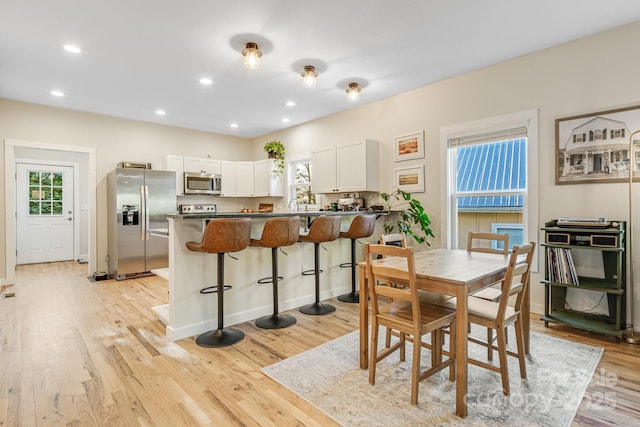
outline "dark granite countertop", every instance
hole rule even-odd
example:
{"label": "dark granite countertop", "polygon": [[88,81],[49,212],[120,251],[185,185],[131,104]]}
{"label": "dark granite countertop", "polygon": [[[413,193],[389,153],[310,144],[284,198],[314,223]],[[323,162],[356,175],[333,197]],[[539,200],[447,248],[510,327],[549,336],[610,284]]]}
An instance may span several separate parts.
{"label": "dark granite countertop", "polygon": [[309,217],[315,217],[324,215],[337,216],[350,216],[362,214],[374,214],[379,215],[384,214],[384,211],[307,211],[302,212],[281,212],[263,213],[255,212],[251,213],[237,212],[218,212],[214,214],[212,213],[199,213],[177,214],[167,215],[167,218],[180,220],[189,219],[200,219],[227,218],[261,218],[284,217],[294,216]]}

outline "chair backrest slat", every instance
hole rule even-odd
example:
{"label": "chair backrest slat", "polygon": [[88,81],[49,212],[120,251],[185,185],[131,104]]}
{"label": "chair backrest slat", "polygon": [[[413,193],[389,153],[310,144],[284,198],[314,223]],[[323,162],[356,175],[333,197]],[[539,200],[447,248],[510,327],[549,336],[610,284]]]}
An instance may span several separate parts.
{"label": "chair backrest slat", "polygon": [[[469,232],[467,242],[467,251],[477,252],[492,253],[507,255],[509,252],[509,234],[503,234],[483,232]],[[502,242],[502,249],[491,247],[490,242]],[[485,246],[479,246],[476,244],[481,244],[485,242]]]}

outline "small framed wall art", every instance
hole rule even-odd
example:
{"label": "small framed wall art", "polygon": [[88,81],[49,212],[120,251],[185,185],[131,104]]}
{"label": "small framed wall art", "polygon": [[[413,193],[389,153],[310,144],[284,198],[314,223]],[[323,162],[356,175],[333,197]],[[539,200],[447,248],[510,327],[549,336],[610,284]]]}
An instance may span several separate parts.
{"label": "small framed wall art", "polygon": [[422,158],[425,156],[424,151],[424,131],[420,131],[396,137],[394,140],[394,160],[397,162],[412,159]]}
{"label": "small framed wall art", "polygon": [[415,167],[399,168],[394,169],[394,186],[406,192],[413,193],[424,192],[424,165],[416,166]]}

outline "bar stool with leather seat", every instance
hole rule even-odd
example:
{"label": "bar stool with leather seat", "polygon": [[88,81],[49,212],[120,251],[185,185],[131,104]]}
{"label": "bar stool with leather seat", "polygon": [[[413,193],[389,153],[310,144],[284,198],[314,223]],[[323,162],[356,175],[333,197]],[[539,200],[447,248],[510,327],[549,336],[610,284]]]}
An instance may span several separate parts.
{"label": "bar stool with leather seat", "polygon": [[351,267],[351,292],[338,296],[338,301],[349,303],[359,303],[359,295],[356,291],[356,239],[370,237],[373,233],[375,226],[376,215],[368,215],[364,214],[355,216],[349,227],[348,231],[342,231],[338,234],[340,238],[347,238],[351,240],[351,262],[340,264],[340,267],[346,268],[347,267]]}
{"label": "bar stool with leather seat", "polygon": [[260,239],[251,239],[250,246],[271,248],[272,264],[272,276],[258,280],[258,284],[272,283],[273,305],[273,314],[261,317],[255,321],[256,326],[268,329],[279,329],[294,325],[296,321],[295,317],[287,315],[280,314],[278,307],[278,281],[283,279],[278,274],[278,251],[281,247],[292,245],[298,241],[300,225],[300,216],[286,217],[271,218],[266,222]]}
{"label": "bar stool with leather seat", "polygon": [[321,270],[320,270],[319,247],[321,243],[327,242],[335,240],[339,237],[341,216],[320,216],[315,218],[310,227],[308,234],[301,234],[299,238],[299,242],[310,242],[314,243],[314,270],[304,271],[302,275],[315,275],[315,302],[299,308],[302,313],[310,315],[324,315],[336,311],[335,307],[329,304],[324,303],[320,303],[320,286],[319,279]]}
{"label": "bar stool with leather seat", "polygon": [[226,253],[240,251],[249,246],[251,222],[250,218],[222,218],[210,220],[205,229],[201,243],[187,241],[186,245],[189,250],[217,254],[217,285],[206,287],[200,290],[201,294],[217,293],[217,329],[206,332],[197,337],[196,344],[205,347],[222,347],[232,345],[244,339],[244,333],[240,330],[229,328],[224,328],[224,292],[232,287],[224,284],[224,258]]}

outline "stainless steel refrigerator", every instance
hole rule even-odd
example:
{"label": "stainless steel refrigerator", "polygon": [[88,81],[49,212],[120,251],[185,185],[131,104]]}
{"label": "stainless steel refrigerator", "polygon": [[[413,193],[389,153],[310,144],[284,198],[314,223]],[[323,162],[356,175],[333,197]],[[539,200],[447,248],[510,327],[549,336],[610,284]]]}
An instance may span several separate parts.
{"label": "stainless steel refrigerator", "polygon": [[108,203],[108,269],[111,276],[118,280],[150,274],[151,269],[168,268],[168,225],[167,214],[176,214],[176,179],[175,172],[130,168],[118,168],[108,174],[107,179]]}

